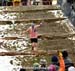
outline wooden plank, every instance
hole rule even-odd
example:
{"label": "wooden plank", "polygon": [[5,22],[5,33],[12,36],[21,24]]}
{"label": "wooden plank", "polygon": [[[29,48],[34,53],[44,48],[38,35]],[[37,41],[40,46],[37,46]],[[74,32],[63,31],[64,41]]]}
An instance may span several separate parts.
{"label": "wooden plank", "polygon": [[57,6],[47,5],[38,5],[34,6],[36,5],[33,5],[29,6],[15,6],[17,7],[9,6],[11,7],[7,6],[3,8],[6,9],[2,11],[9,12],[26,12],[37,11],[41,11],[45,10],[43,11],[48,10],[60,10],[61,8]]}

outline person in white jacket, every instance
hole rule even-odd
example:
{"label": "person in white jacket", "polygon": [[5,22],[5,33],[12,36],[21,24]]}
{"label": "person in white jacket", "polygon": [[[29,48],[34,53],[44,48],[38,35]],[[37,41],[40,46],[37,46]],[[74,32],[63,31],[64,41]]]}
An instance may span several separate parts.
{"label": "person in white jacket", "polygon": [[75,68],[73,62],[72,64],[68,69],[68,71],[75,71]]}

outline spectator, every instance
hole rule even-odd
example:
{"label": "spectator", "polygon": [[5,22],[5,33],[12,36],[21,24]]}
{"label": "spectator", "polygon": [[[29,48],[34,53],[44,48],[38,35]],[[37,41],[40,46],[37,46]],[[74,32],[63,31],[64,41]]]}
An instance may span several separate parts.
{"label": "spectator", "polygon": [[65,65],[63,57],[62,52],[58,51],[58,53],[59,65],[60,66],[58,71],[65,71]]}
{"label": "spectator", "polygon": [[28,1],[26,0],[21,0],[22,5],[25,6],[26,6]]}
{"label": "spectator", "polygon": [[2,0],[2,6],[6,6],[7,5],[6,0]]}
{"label": "spectator", "polygon": [[38,64],[37,62],[33,64],[33,71],[39,71],[39,62]]}
{"label": "spectator", "polygon": [[59,67],[58,64],[58,60],[57,56],[53,55],[55,56],[52,56],[51,61],[52,62],[49,67],[48,70],[49,71],[57,71]]}
{"label": "spectator", "polygon": [[69,66],[68,71],[75,71],[75,68],[73,62],[70,67]]}
{"label": "spectator", "polygon": [[[53,56],[52,58],[52,62],[54,62],[50,65],[49,70],[50,71],[65,71],[65,65],[63,57],[61,52],[59,50],[58,53],[58,59],[57,56]],[[59,60],[59,65],[58,63]]]}
{"label": "spectator", "polygon": [[13,6],[13,1],[11,0],[7,0],[7,6]]}
{"label": "spectator", "polygon": [[63,56],[65,64],[66,71],[68,71],[68,66],[69,68],[72,63],[71,59],[68,57],[68,53],[65,49],[65,51],[62,51]]}
{"label": "spectator", "polygon": [[40,71],[47,71],[47,66],[46,68],[47,63],[46,59],[43,57],[44,58],[40,59]]}

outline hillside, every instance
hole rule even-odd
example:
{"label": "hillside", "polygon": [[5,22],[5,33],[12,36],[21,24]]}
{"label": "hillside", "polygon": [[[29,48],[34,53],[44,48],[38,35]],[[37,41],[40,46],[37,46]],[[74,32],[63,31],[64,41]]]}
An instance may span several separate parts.
{"label": "hillside", "polygon": [[[1,30],[0,32],[4,42],[1,44],[2,48],[7,50],[11,53],[6,54],[6,53],[3,55],[11,55],[12,57],[13,53],[10,52],[15,52],[14,55],[16,55],[15,58],[16,56],[16,61],[20,61],[22,66],[28,67],[33,65],[32,64],[36,61],[39,62],[39,59],[43,57],[44,57],[48,60],[47,61],[49,65],[50,61],[51,54],[56,54],[56,51],[59,50],[66,50],[68,51],[71,58],[74,58],[71,60],[75,61],[74,55],[75,49],[75,45],[74,43],[75,41],[70,38],[73,38],[75,35],[75,34],[73,30],[73,27],[70,22],[67,18],[62,15],[64,15],[61,10],[60,7],[56,6],[46,6],[40,5],[42,6],[38,6],[22,7],[14,7],[16,8],[10,7],[5,7],[4,6],[3,11],[0,12],[1,16],[3,15],[5,19],[5,20],[1,18],[0,21],[1,21],[0,23],[1,27],[3,24],[4,26],[8,25],[8,28],[4,29],[6,30]],[[28,28],[31,24],[32,22],[36,22],[34,23],[38,24],[42,21],[44,21],[43,26],[38,28],[39,36],[39,43],[38,50],[39,54],[37,55],[28,55],[22,54],[24,55],[17,55],[20,53],[15,53],[18,52],[31,52],[31,48],[30,48],[31,46],[28,36],[25,34],[26,37],[24,39],[20,39],[18,38],[22,38],[21,35],[22,31],[23,31]],[[51,53],[49,54],[49,56],[47,52]],[[43,54],[44,53],[46,52],[46,54]],[[11,17],[14,16],[16,17]],[[41,52],[42,54],[40,54]]]}

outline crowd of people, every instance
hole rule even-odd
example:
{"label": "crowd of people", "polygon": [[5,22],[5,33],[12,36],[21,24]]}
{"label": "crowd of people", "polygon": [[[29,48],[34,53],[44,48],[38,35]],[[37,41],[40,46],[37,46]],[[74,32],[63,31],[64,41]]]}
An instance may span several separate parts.
{"label": "crowd of people", "polygon": [[[65,49],[64,51],[57,51],[57,55],[53,55],[50,60],[51,60],[50,63],[50,65],[47,65],[47,61],[43,56],[42,60],[41,58],[39,62],[40,63],[36,62],[33,64],[33,71],[75,71],[75,69],[74,64],[70,58],[69,59],[68,53]],[[21,68],[20,71],[28,71],[24,68]]]}
{"label": "crowd of people", "polygon": [[40,4],[40,0],[28,0],[30,1],[26,0],[0,0],[0,6],[13,6],[15,2],[19,7],[20,3],[22,6],[30,5],[28,4],[33,5],[38,5],[39,2]]}
{"label": "crowd of people", "polygon": [[21,2],[22,5],[27,5],[27,0],[0,0],[0,6],[13,6],[13,4],[14,2],[19,3]]}
{"label": "crowd of people", "polygon": [[20,6],[21,4],[21,6],[34,5],[41,5],[39,4],[48,5],[52,5],[52,0],[41,0],[43,1],[39,0],[0,0],[0,6],[14,6],[14,3],[16,3],[15,6]]}
{"label": "crowd of people", "polygon": [[[35,62],[33,65],[33,71],[75,71],[74,63],[72,61],[68,56],[68,52],[65,50],[66,51],[61,51],[63,52],[59,51],[58,50],[57,55],[53,55],[51,59],[51,62],[49,66],[47,66],[47,62],[45,58],[40,59],[40,60],[39,64],[38,62]],[[37,47],[38,43],[38,37],[37,28],[41,26],[44,26],[42,25],[46,22],[42,21],[39,25],[35,25],[33,22],[31,25],[27,30],[23,30],[25,31],[21,34],[25,34],[27,31],[29,33],[29,37],[32,45],[32,50],[35,51],[35,48],[37,52],[38,48],[37,50],[38,45]],[[26,71],[26,69],[21,69],[21,71],[24,70],[22,71]]]}

